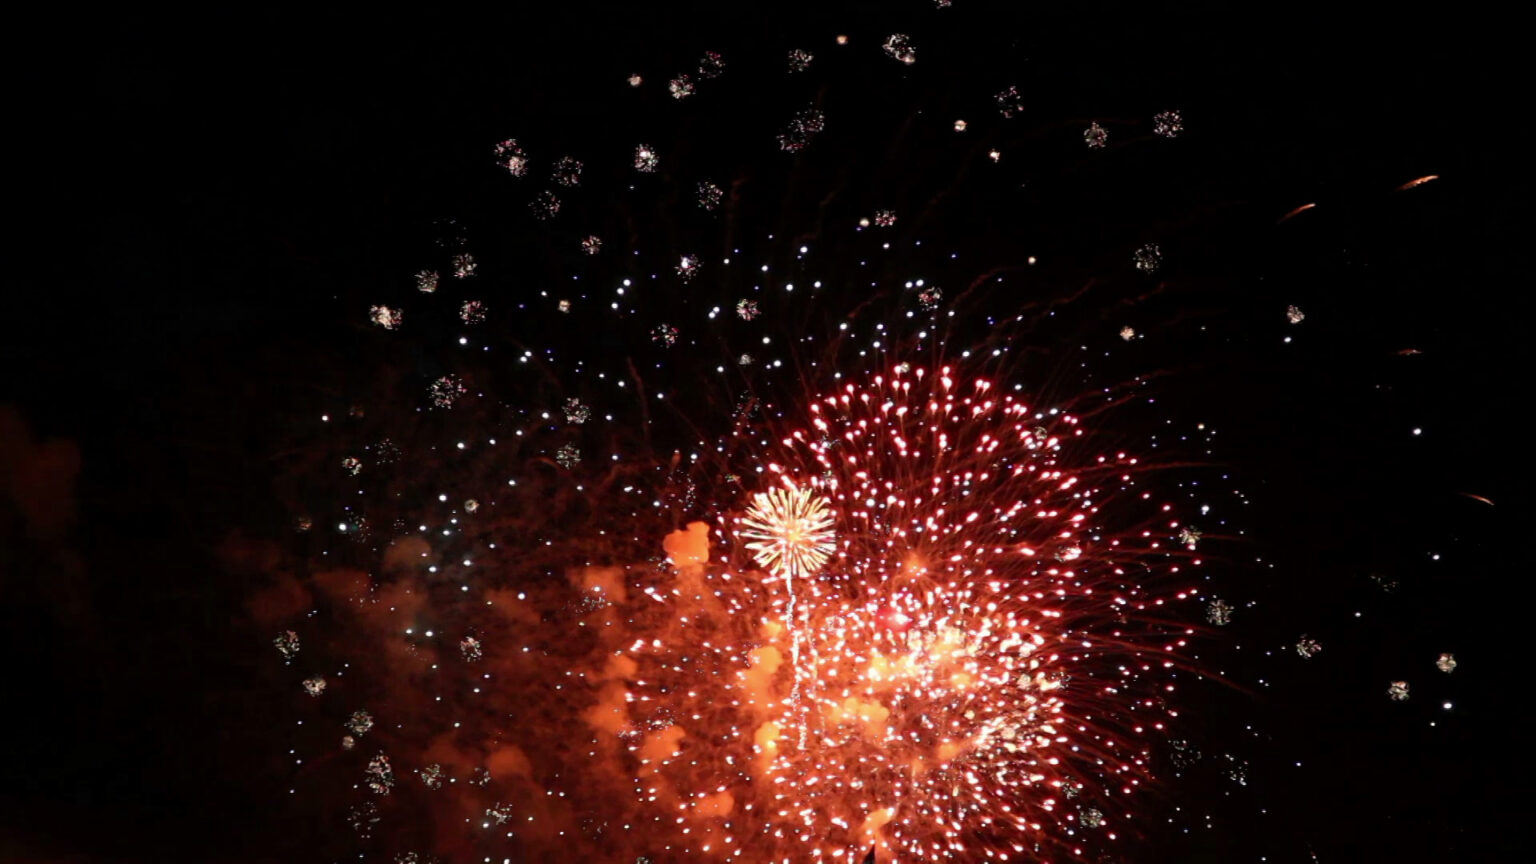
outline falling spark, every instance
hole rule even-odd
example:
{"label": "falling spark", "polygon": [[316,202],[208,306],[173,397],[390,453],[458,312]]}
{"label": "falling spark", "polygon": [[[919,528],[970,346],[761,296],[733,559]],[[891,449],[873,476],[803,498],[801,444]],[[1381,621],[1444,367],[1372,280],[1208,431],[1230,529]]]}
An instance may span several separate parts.
{"label": "falling spark", "polygon": [[1316,203],[1308,203],[1297,207],[1283,215],[1278,221],[1277,224],[1283,223],[1302,213],[1315,208]]}

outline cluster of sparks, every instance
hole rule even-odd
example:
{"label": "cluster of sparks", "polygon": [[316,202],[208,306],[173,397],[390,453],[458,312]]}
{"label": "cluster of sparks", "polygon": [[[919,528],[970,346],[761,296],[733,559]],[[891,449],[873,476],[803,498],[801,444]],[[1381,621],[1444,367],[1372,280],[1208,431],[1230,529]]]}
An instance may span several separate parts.
{"label": "cluster of sparks", "polygon": [[[1147,738],[1165,727],[1170,673],[1189,630],[1148,623],[1163,603],[1190,596],[1178,587],[1182,565],[1198,562],[1178,547],[1165,509],[1134,493],[1137,462],[1124,454],[1077,461],[1084,433],[1074,416],[1035,411],[990,385],[914,368],[827,396],[812,407],[810,428],[784,435],[765,470],[769,491],[756,493],[734,531],[752,560],[745,571],[706,562],[700,524],[692,551],[671,550],[688,590],[649,594],[672,623],[666,638],[637,640],[629,652],[628,722],[642,731],[659,712],[666,724],[634,737],[635,791],[644,802],[675,806],[685,851],[726,860],[857,861],[873,846],[890,861],[1035,860],[1042,850],[1066,843],[1079,855],[1085,830],[1113,839],[1147,768]],[[1153,512],[1153,519],[1115,531],[1102,511],[1107,501],[1127,496]]]}
{"label": "cluster of sparks", "polygon": [[[706,519],[665,537],[666,562],[627,560],[601,571],[582,550],[543,575],[581,587],[579,599],[510,613],[523,572],[483,593],[528,632],[566,615],[592,644],[510,661],[511,641],[483,633],[465,611],[445,653],[480,669],[516,669],[543,692],[514,698],[562,703],[525,727],[517,756],[470,767],[444,735],[412,759],[356,746],[376,725],[367,709],[346,714],[342,747],[365,759],[360,786],[378,797],[417,781],[429,792],[507,782],[467,811],[482,828],[527,827],[528,796],[513,804],[509,776],[533,782],[538,754],[577,740],[599,767],[568,761],[538,777],[549,789],[591,781],[587,833],[629,854],[641,848],[663,860],[859,862],[874,848],[880,862],[1049,860],[1086,857],[1136,831],[1136,797],[1175,713],[1174,692],[1195,617],[1216,628],[1231,624],[1234,606],[1195,585],[1202,532],[1156,498],[1141,456],[1101,446],[1079,414],[1027,405],[997,378],[972,377],[979,363],[924,367],[880,341],[898,339],[881,324],[872,329],[875,361],[823,372],[839,389],[795,393],[804,410],[745,421],[761,405],[743,398],[710,484],[673,471],[653,506]],[[718,317],[741,329],[779,321],[786,307],[766,291],[778,272],[722,293],[705,320],[696,306],[658,307],[631,339],[678,364],[651,380],[671,389],[696,376],[697,330]],[[584,496],[592,467],[621,460],[585,434],[614,421],[601,397],[560,390],[539,418],[506,438],[561,425],[569,435],[540,449],[538,459]],[[510,137],[493,147],[495,165],[512,178],[547,177],[573,205],[545,189],[528,202],[536,219],[571,220],[584,163],[569,155],[545,164]],[[431,559],[423,585],[439,589],[451,557],[427,543],[427,517],[378,521],[376,535],[358,506],[332,522],[347,540],[394,536],[383,557]],[[492,491],[436,495],[462,503],[441,530],[444,549],[466,535],[471,518],[504,520],[483,550],[555,548],[544,536],[520,536]],[[450,257],[412,275],[413,296],[481,287],[477,261],[455,241]],[[436,421],[489,392],[473,374],[434,372],[416,393]],[[682,250],[667,251],[668,277],[700,294],[733,266],[731,257]],[[778,125],[777,148],[791,155],[816,145],[829,119],[817,102]],[[674,170],[673,151],[625,138],[618,166],[658,183]],[[444,299],[468,340],[518,316],[477,299]],[[664,84],[669,100],[700,100],[726,66],[715,53]],[[729,350],[719,372],[780,368],[779,344],[753,330],[753,341]],[[738,207],[738,188],[690,177],[679,196],[704,215]],[[572,258],[598,263],[627,248],[623,236],[582,231],[563,241]],[[919,278],[906,283],[905,308],[931,322],[958,299]],[[866,202],[856,226],[895,236],[925,215]],[[337,474],[370,482],[400,455],[388,438],[372,447],[369,466],[347,454]],[[580,282],[540,301],[573,322],[599,306]],[[1117,260],[1144,282],[1165,265],[1162,247],[1144,242]],[[367,320],[388,336],[416,326],[398,305],[368,305]],[[301,691],[323,704],[358,676],[304,677]],[[894,33],[879,46],[897,70],[918,60],[913,38]],[[1003,121],[1024,117],[1029,106],[1017,85],[991,95]],[[360,837],[379,825],[380,806],[369,800],[349,813]],[[1154,115],[1153,134],[1176,139],[1185,128],[1177,110]],[[273,643],[285,663],[300,655],[299,633],[283,628]],[[1072,146],[1104,150],[1110,133],[1092,121]],[[604,386],[646,386],[632,361],[625,374],[599,373]],[[610,306],[616,319],[636,313],[626,277]],[[814,57],[799,48],[786,54],[789,73],[806,73]],[[987,118],[943,121],[967,136],[982,134]],[[428,601],[398,590],[398,607],[427,616]],[[1323,645],[1305,634],[1288,651],[1314,659]],[[640,531],[614,517],[596,535]],[[619,806],[602,784],[615,778],[627,800]],[[1389,682],[1389,698],[1407,700],[1408,682]],[[605,519],[624,510],[610,501],[591,505]],[[396,721],[381,708],[375,742]],[[1116,321],[1124,344],[1147,337]],[[553,355],[523,348],[517,364]],[[1435,667],[1450,674],[1457,660],[1443,653]],[[664,532],[639,539],[653,553]],[[633,841],[612,838],[639,823]],[[1290,325],[1306,317],[1290,305]]]}
{"label": "cluster of sparks", "polygon": [[[1151,754],[1172,710],[1166,701],[1189,629],[1159,607],[1198,596],[1184,580],[1199,535],[1140,490],[1146,467],[1128,454],[1089,455],[1086,431],[1074,414],[1032,409],[988,380],[896,361],[818,400],[802,392],[803,412],[749,423],[757,401],[743,403],[717,486],[680,484],[670,503],[712,518],[667,538],[670,577],[634,562],[603,578],[568,563],[581,595],[560,605],[600,639],[587,657],[572,649],[562,674],[591,684],[593,704],[556,707],[592,732],[586,778],[600,785],[619,775],[634,796],[630,807],[596,803],[586,832],[632,852],[605,830],[647,822],[632,843],[666,857],[729,861],[861,861],[874,848],[880,861],[1022,861],[1064,853],[1074,858],[1115,840],[1134,818],[1131,795],[1149,775]],[[446,749],[400,770],[430,790],[511,782],[526,756],[452,775]],[[583,163],[564,155],[546,169],[514,138],[494,147],[495,164],[514,179],[544,175],[566,190],[582,185]],[[478,284],[476,262],[456,228],[447,267],[414,275],[421,294]],[[427,385],[426,404],[447,413],[484,397],[478,380],[445,373]],[[827,128],[820,106],[797,111],[777,137],[779,150],[798,154]],[[599,455],[568,437],[539,452],[575,484]],[[677,284],[699,286],[732,263],[687,252],[670,256]],[[499,669],[498,646],[475,628],[450,642],[461,662]],[[666,84],[671,100],[688,99],[725,68],[717,54]],[[643,332],[655,349],[690,352],[695,332],[657,318]],[[918,278],[907,283],[902,302],[930,319],[945,305],[945,291]],[[471,821],[487,829],[533,821],[501,800],[479,802]],[[387,755],[377,752],[362,770],[362,789],[384,797],[398,782]],[[564,394],[541,419],[563,416],[567,428],[595,426],[590,402]],[[479,299],[459,299],[453,308],[460,324],[487,331],[503,317]],[[730,297],[742,325],[767,317],[773,301],[756,286]],[[710,180],[689,180],[690,198],[707,214],[727,203],[725,189]],[[375,724],[361,709],[345,719],[342,748],[351,751]],[[1024,115],[1025,96],[1013,85],[992,97],[1004,121]],[[897,210],[882,206],[863,210],[856,228],[897,229]],[[547,188],[528,202],[537,220],[563,218],[560,198]],[[658,174],[663,150],[633,143],[633,172]],[[357,544],[375,536],[361,513],[350,509],[337,528]],[[400,308],[380,304],[369,309],[372,324],[396,332],[407,319]],[[582,232],[569,248],[587,262],[605,255],[603,237]],[[901,65],[917,61],[913,40],[896,33],[881,47]],[[381,811],[370,803],[352,814],[360,837],[374,831]],[[451,538],[483,505],[467,500],[442,534]],[[1151,273],[1162,257],[1150,243],[1135,251],[1136,268]],[[789,54],[789,71],[804,72],[812,55],[798,50]],[[559,666],[542,662],[521,672],[548,679]],[[732,352],[737,368],[758,367],[754,354]],[[396,519],[389,529],[398,538],[419,520]],[[568,723],[526,734],[569,736]],[[572,314],[573,300],[549,298],[549,307]],[[298,652],[295,638],[277,643],[286,660]],[[317,675],[303,689],[317,698],[326,687]],[[583,769],[565,762],[555,774],[580,777]],[[348,456],[346,476],[359,476],[361,461]],[[1103,146],[1103,132],[1095,124],[1088,145]],[[626,278],[615,295],[630,303]],[[710,553],[710,530],[723,544]]]}

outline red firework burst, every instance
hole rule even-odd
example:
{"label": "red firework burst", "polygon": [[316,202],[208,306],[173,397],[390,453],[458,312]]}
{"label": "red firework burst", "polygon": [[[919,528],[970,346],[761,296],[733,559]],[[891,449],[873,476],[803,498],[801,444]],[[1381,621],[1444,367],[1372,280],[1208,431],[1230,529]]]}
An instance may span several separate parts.
{"label": "red firework burst", "polygon": [[[1082,424],[1068,413],[1037,411],[988,383],[902,369],[824,397],[811,406],[809,427],[783,435],[765,470],[770,487],[792,489],[802,505],[829,514],[836,549],[820,568],[759,570],[709,562],[706,525],[669,537],[677,583],[649,588],[649,612],[627,622],[647,632],[622,655],[635,789],[644,804],[663,808],[687,853],[726,860],[858,861],[872,845],[891,861],[1031,860],[1047,846],[1082,854],[1085,831],[1115,839],[1146,768],[1146,736],[1162,729],[1164,676],[1188,630],[1154,623],[1163,598],[1186,597],[1175,583],[1187,557],[1164,531],[1147,528],[1169,508],[1132,489],[1141,470],[1131,456],[1089,456]],[[766,519],[756,508],[737,538],[761,563],[763,549],[802,541],[797,519]]]}

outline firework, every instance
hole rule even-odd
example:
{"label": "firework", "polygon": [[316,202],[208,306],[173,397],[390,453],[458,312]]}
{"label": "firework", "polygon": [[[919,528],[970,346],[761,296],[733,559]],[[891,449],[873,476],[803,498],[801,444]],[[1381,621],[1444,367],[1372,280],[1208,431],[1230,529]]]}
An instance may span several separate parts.
{"label": "firework", "polygon": [[560,199],[551,191],[546,190],[537,194],[529,204],[531,210],[537,219],[543,220],[552,218],[559,213],[561,205]]}
{"label": "firework", "polygon": [[291,662],[300,650],[300,641],[298,635],[293,631],[289,630],[284,632],[274,639],[274,644],[286,663]]}
{"label": "firework", "polygon": [[373,728],[374,722],[373,716],[366,710],[359,710],[352,713],[344,725],[354,736],[361,737]]}
{"label": "firework", "polygon": [[370,321],[387,330],[397,330],[402,322],[403,314],[399,309],[380,305],[376,305],[370,308]]}
{"label": "firework", "polygon": [[426,766],[418,771],[418,775],[426,788],[433,790],[440,789],[443,784],[444,770],[440,764],[435,763]]}
{"label": "firework", "polygon": [[659,157],[655,150],[644,143],[636,147],[633,163],[635,169],[642,173],[654,173],[659,165]]}
{"label": "firework", "polygon": [[916,53],[910,37],[904,34],[893,34],[886,39],[883,48],[887,55],[903,64],[910,65],[916,62]]}
{"label": "firework", "polygon": [[376,828],[380,820],[378,806],[370,800],[353,808],[349,812],[348,821],[350,825],[360,838],[367,839]]}
{"label": "firework", "polygon": [[566,156],[557,160],[552,170],[552,178],[557,184],[568,187],[574,187],[579,185],[583,168],[583,163],[572,157]]}
{"label": "firework", "polygon": [[[421,353],[411,391],[443,412],[404,399],[387,431],[371,412],[360,445],[397,435],[411,458],[371,459],[328,522],[348,541],[323,567],[355,566],[367,580],[326,572],[314,580],[348,635],[347,689],[374,663],[386,693],[344,721],[346,750],[377,727],[391,756],[352,753],[347,778],[360,797],[391,791],[396,771],[488,843],[487,857],[540,861],[578,836],[602,860],[860,861],[874,848],[881,861],[1031,860],[1113,844],[1137,817],[1133,799],[1168,722],[1175,660],[1191,631],[1168,608],[1198,596],[1186,577],[1201,535],[1156,501],[1139,456],[1100,447],[1082,414],[1025,403],[1016,363],[951,356],[950,321],[997,330],[985,348],[1002,356],[1016,334],[987,316],[972,316],[977,272],[937,271],[895,256],[873,276],[855,256],[793,229],[754,246],[751,196],[776,185],[715,165],[652,129],[614,132],[609,146],[553,162],[546,191],[518,190],[517,211],[550,259],[546,269],[523,270],[498,246],[478,271],[457,228],[416,280],[423,293],[437,292],[440,271],[476,281],[498,313],[462,296],[416,298],[404,339],[431,340],[433,314],[461,340],[446,358]],[[879,195],[824,210],[832,236],[889,249],[932,226],[934,207],[878,182]],[[1001,128],[1024,129],[1024,93],[1014,85],[990,97],[998,110],[933,121],[978,146],[970,163],[995,176]],[[817,98],[782,129],[774,155],[774,114],[755,143],[783,164],[812,165],[832,101]],[[609,219],[600,183],[613,174],[688,211],[674,219]],[[677,100],[725,86],[716,54],[665,87]],[[913,39],[898,34],[870,53],[885,75],[902,78],[916,58]],[[495,147],[498,169],[525,178],[530,162],[516,140]],[[1162,254],[1151,244],[1133,253],[1138,270],[1155,271]],[[861,127],[840,122],[826,144],[830,155]],[[741,233],[727,246],[674,227]],[[806,72],[811,54],[794,51],[788,70]],[[464,323],[476,325],[474,352],[462,351]],[[965,104],[985,106],[997,82]]]}
{"label": "firework", "polygon": [[814,109],[806,109],[796,114],[786,129],[778,138],[781,149],[788,152],[796,152],[805,148],[810,142],[812,138],[823,130],[825,125],[825,116],[821,111]]}
{"label": "firework", "polygon": [[439,408],[450,408],[468,391],[462,382],[454,376],[443,376],[434,382],[429,389],[429,393],[432,403]]}
{"label": "firework", "polygon": [[370,790],[376,794],[383,795],[389,794],[395,783],[394,773],[387,756],[380,754],[370,760],[365,771],[366,784]]}
{"label": "firework", "polygon": [[706,80],[720,77],[725,71],[725,61],[721,54],[711,51],[704,54],[697,67],[699,75]]}
{"label": "firework", "polygon": [[590,408],[578,398],[574,397],[566,400],[562,410],[568,423],[579,425],[585,423],[589,418],[591,414]]}
{"label": "firework", "polygon": [[[1115,490],[1094,483],[1124,476],[1128,457],[1071,458],[1083,431],[1075,417],[1037,412],[982,380],[960,383],[947,368],[932,374],[916,369],[823,397],[811,407],[809,428],[787,434],[766,466],[770,490],[754,494],[734,533],[763,575],[711,568],[698,531],[688,555],[673,555],[711,587],[698,602],[665,600],[682,629],[664,640],[636,640],[630,721],[637,729],[664,707],[668,725],[633,742],[638,790],[661,789],[697,844],[715,844],[726,858],[751,850],[764,861],[852,860],[873,844],[899,860],[972,860],[984,851],[1019,853],[1077,823],[1112,834],[1118,789],[1135,786],[1144,767],[1138,750],[1066,684],[1075,675],[1099,675],[1105,658],[1116,656],[1139,671],[1116,685],[1150,693],[1168,661],[1156,654],[1183,641],[1184,631],[1159,632],[1138,646],[1120,619],[1156,608],[1168,599],[1124,578],[1128,568],[1164,562],[1172,576],[1180,567],[1153,531],[1111,531],[1099,509]],[[1151,698],[1128,704],[1153,730],[1163,726]],[[1057,803],[1067,788],[1096,802],[1071,813]]]}
{"label": "firework", "polygon": [[377,464],[382,465],[392,464],[399,460],[401,452],[398,446],[389,438],[384,438],[368,448],[372,453]]}
{"label": "firework", "polygon": [[521,177],[526,174],[528,167],[528,160],[524,152],[515,139],[506,139],[495,146],[495,160],[514,177]]}
{"label": "firework", "polygon": [[699,271],[702,265],[697,255],[682,255],[675,269],[679,276],[685,281],[691,280]]}
{"label": "firework", "polygon": [[1182,115],[1177,111],[1163,111],[1154,116],[1154,134],[1162,137],[1171,138],[1177,137],[1183,130]]}
{"label": "firework", "polygon": [[1002,117],[1009,119],[1016,117],[1023,112],[1023,97],[1016,86],[1010,86],[994,96],[994,101]]}
{"label": "firework", "polygon": [[791,578],[815,573],[833,552],[833,517],[827,508],[826,501],[808,489],[789,484],[784,488],[775,488],[755,496],[751,507],[741,521],[743,527],[740,533],[751,540],[747,545],[760,565],[777,574]]}

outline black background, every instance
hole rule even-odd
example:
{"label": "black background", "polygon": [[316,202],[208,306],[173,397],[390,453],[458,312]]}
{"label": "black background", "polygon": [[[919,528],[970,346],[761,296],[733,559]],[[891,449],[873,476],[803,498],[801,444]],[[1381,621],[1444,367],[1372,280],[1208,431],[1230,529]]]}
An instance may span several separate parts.
{"label": "black background", "polygon": [[[21,23],[12,30],[11,214],[0,402],[15,406],[40,438],[72,439],[82,455],[73,528],[46,542],[26,535],[20,514],[33,490],[20,485],[4,506],[0,625],[7,664],[0,763],[0,858],[44,861],[305,860],[306,833],[345,830],[287,812],[274,727],[285,720],[265,703],[271,645],[239,626],[248,586],[222,573],[214,551],[231,532],[277,533],[288,517],[271,492],[273,442],[306,404],[296,387],[308,363],[333,360],[337,297],[356,300],[411,267],[396,250],[483,180],[486,143],[504,137],[509,117],[540,116],[568,140],[601,138],[615,85],[633,67],[659,79],[706,48],[788,45],[846,30],[876,38],[933,11],[925,4],[605,4],[576,0],[490,14],[221,11],[87,14]],[[1247,223],[1209,241],[1250,287],[1204,300],[1232,362],[1205,372],[1200,391],[1173,395],[1221,428],[1253,500],[1254,544],[1280,567],[1247,592],[1261,603],[1231,644],[1210,649],[1258,732],[1212,718],[1208,750],[1240,752],[1253,763],[1242,790],[1203,774],[1170,791],[1185,821],[1127,854],[1134,861],[1512,860],[1530,843],[1514,819],[1525,756],[1517,710],[1530,476],[1520,420],[1530,386],[1521,168],[1510,156],[1527,133],[1509,25],[1456,11],[1350,20],[1330,9],[1029,10],[957,1],[953,12],[991,21],[977,56],[1012,50],[1027,60],[1046,110],[1179,104],[1192,128],[1220,129],[1221,144],[1194,151],[1210,187],[1178,189],[1192,202],[1231,201],[1273,220],[1300,203],[1319,202],[1284,232]],[[1278,657],[1305,630],[1325,640],[1325,653],[1305,667]],[[1407,673],[1426,683],[1405,706],[1387,701],[1384,684]],[[1275,325],[1288,301],[1310,315],[1292,347]],[[1463,668],[1435,679],[1434,656],[1455,649]],[[1443,179],[1406,193],[1392,188],[1427,173]],[[1167,366],[1199,348],[1169,343]],[[1093,202],[1063,220],[1089,222]],[[1370,573],[1399,583],[1384,592]]]}

